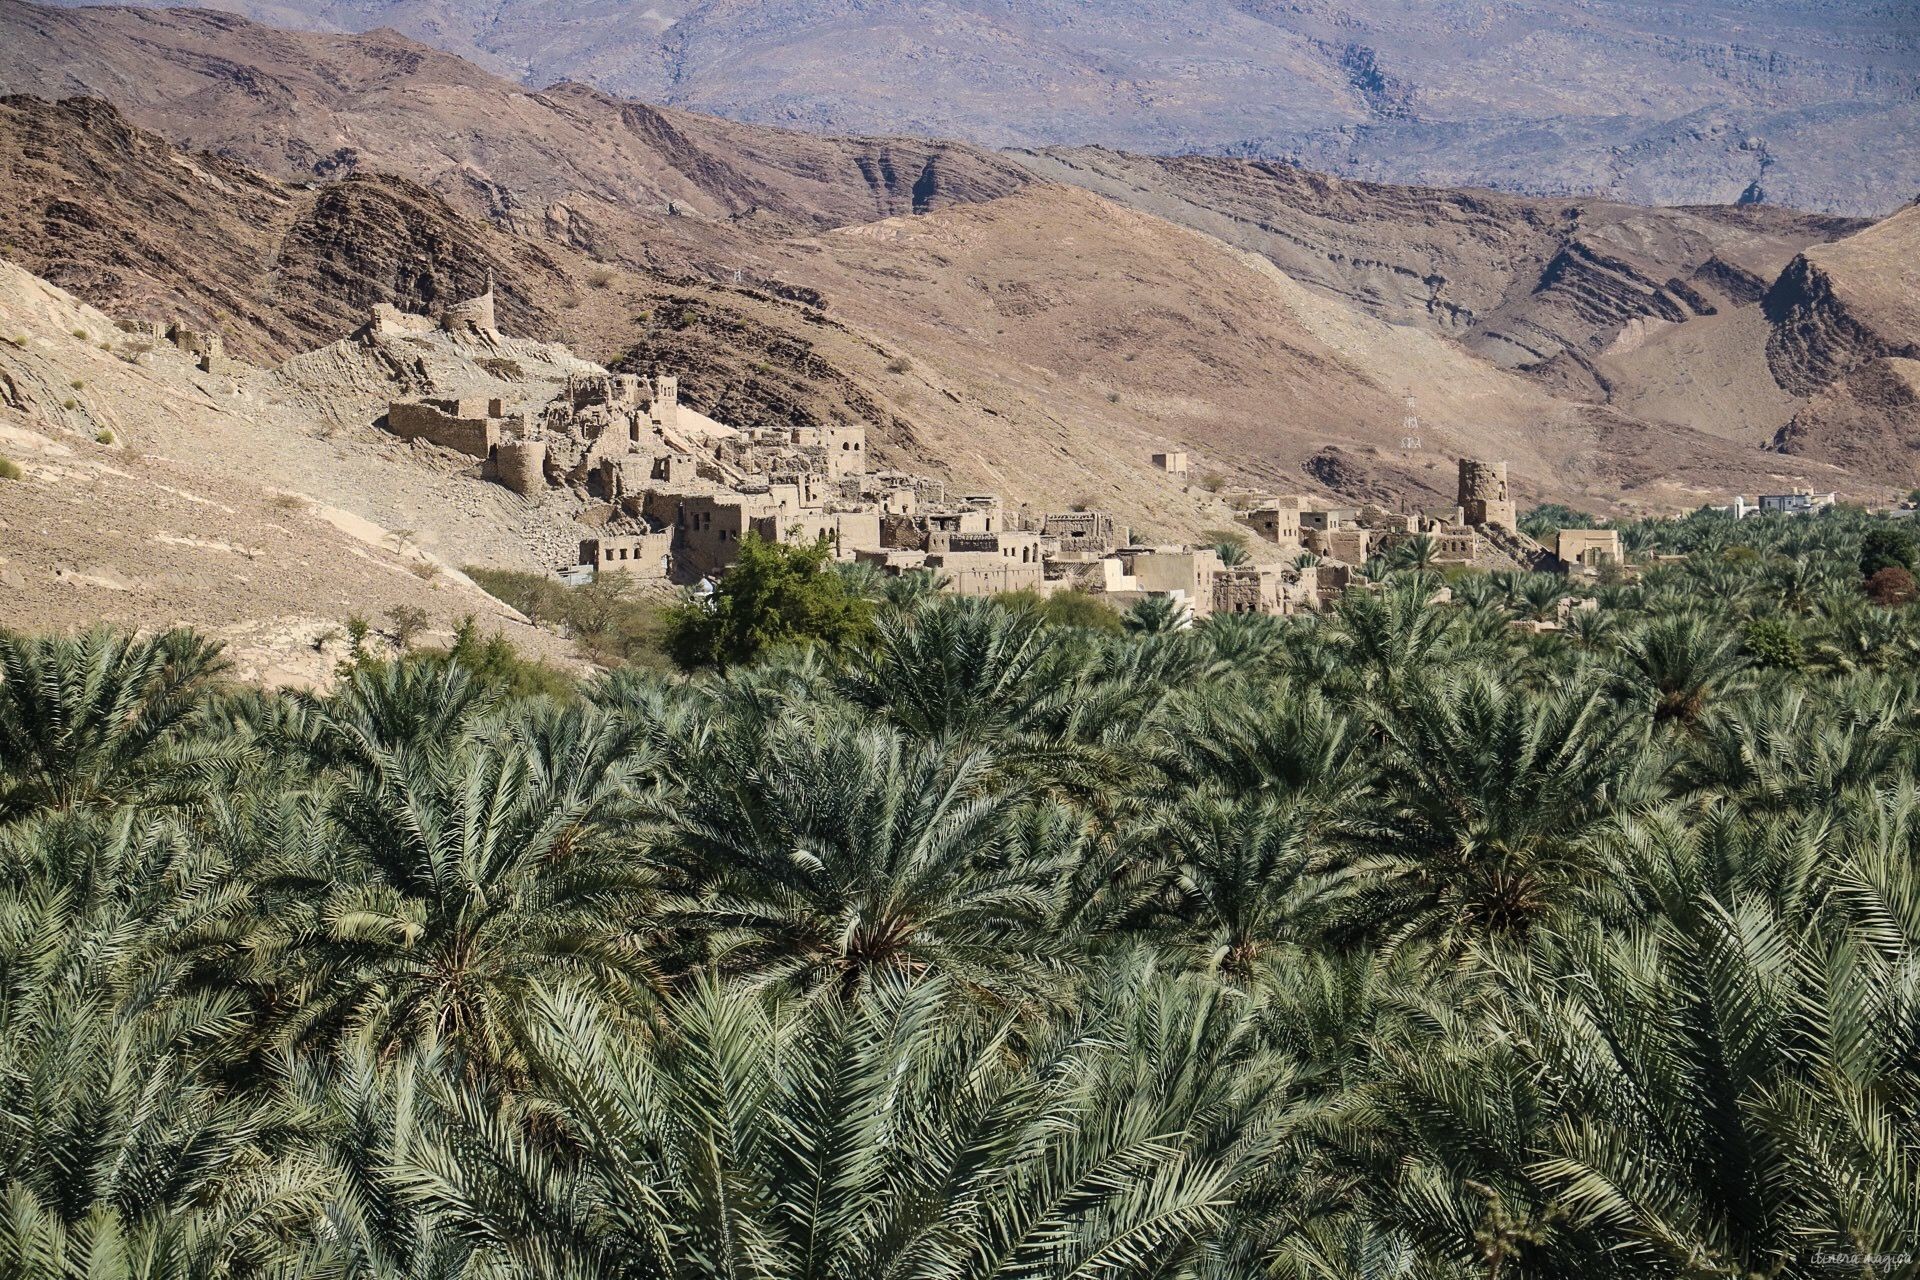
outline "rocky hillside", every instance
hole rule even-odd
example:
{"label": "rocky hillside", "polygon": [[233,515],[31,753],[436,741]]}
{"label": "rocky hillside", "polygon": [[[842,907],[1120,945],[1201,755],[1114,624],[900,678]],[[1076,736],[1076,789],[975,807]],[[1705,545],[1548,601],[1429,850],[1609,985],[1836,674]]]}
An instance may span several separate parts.
{"label": "rocky hillside", "polygon": [[68,629],[105,621],[129,627],[165,627],[187,621],[225,642],[242,678],[299,686],[324,682],[348,650],[343,624],[356,615],[377,629],[393,627],[395,609],[420,609],[431,639],[445,643],[465,616],[535,654],[564,659],[566,648],[474,587],[457,566],[477,562],[535,568],[537,538],[524,522],[541,520],[508,496],[366,430],[344,433],[280,403],[273,377],[239,366],[229,373],[204,373],[174,347],[120,332],[107,316],[9,263],[0,262],[0,452],[20,473],[0,480],[0,596],[7,625]]}
{"label": "rocky hillside", "polygon": [[1351,182],[1276,163],[1197,157],[1160,158],[1093,149],[1034,152],[1023,157],[1038,174],[1080,186],[1258,253],[1312,288],[1390,321],[1448,334],[1505,367],[1538,366],[1564,355],[1578,364],[1603,351],[1635,320],[1680,321],[1755,302],[1799,250],[1864,228],[1864,221],[1757,206],[1649,208],[1598,200],[1544,200],[1494,192]]}
{"label": "rocky hillside", "polygon": [[1832,385],[1866,362],[1886,356],[1920,357],[1920,204],[1844,240],[1811,248],[1796,259],[1766,295],[1765,306],[1775,328],[1768,355],[1777,380],[1793,391],[1805,393]]}
{"label": "rocky hillside", "polygon": [[1810,248],[1796,259],[1769,290],[1764,303],[1772,325],[1767,351],[1775,380],[1808,401],[1780,433],[1776,446],[1784,451],[1920,480],[1920,205],[1913,206],[1851,238]]}
{"label": "rocky hillside", "polygon": [[490,271],[496,273],[500,311],[517,332],[545,338],[556,331],[550,300],[570,286],[554,254],[460,215],[418,184],[392,175],[366,175],[323,186],[278,182],[227,157],[188,152],[128,123],[113,106],[97,99],[42,100],[14,95],[0,100],[0,207],[15,262],[120,314],[180,320],[194,327],[224,331],[239,354],[279,358],[322,343],[358,326],[373,303],[387,301],[413,310],[481,291]]}
{"label": "rocky hillside", "polygon": [[[1873,0],[1685,0],[1032,0],[652,0],[644,5],[609,5],[593,0],[222,0],[211,6],[282,24],[362,32],[386,25],[535,87],[580,80],[609,92],[740,119],[830,132],[905,132],[1013,147],[1097,143],[1138,151],[1226,153],[1288,160],[1357,178],[1549,193],[1594,192],[1635,204],[1755,201],[1880,216],[1920,190],[1920,34],[1909,4]],[[918,156],[898,156],[893,170],[914,184]],[[616,185],[649,181],[644,174],[609,175]]]}
{"label": "rocky hillside", "polygon": [[[363,171],[324,184],[276,182],[221,158],[223,179],[259,204],[223,206],[195,173],[215,160],[172,148],[93,100],[50,104],[18,99],[7,108],[22,140],[0,150],[22,158],[1,200],[18,201],[20,224],[46,228],[26,246],[27,266],[64,271],[95,302],[121,314],[150,315],[162,298],[216,312],[243,350],[319,345],[356,327],[372,301],[415,307],[480,287],[490,269],[510,300],[509,330],[544,338],[550,326],[592,358],[627,368],[676,370],[695,406],[739,425],[863,421],[883,458],[1042,506],[1091,501],[1116,506],[1170,535],[1216,525],[1226,514],[1205,491],[1171,486],[1148,467],[1148,454],[1171,443],[1195,451],[1203,469],[1372,498],[1442,498],[1455,453],[1509,457],[1524,492],[1590,503],[1692,504],[1727,484],[1778,485],[1779,460],[1729,447],[1707,431],[1647,423],[1557,394],[1537,378],[1502,370],[1449,338],[1382,322],[1324,278],[1317,289],[1224,241],[1079,189],[1026,182],[1010,195],[796,236],[782,229],[666,218],[598,205],[591,219],[547,209],[528,234],[468,217],[408,180]],[[678,223],[688,254],[742,253],[752,269],[732,279],[649,266],[657,228]],[[53,224],[45,210],[96,187],[91,220]],[[1423,439],[1412,455],[1401,448],[1406,393],[1418,394]],[[180,252],[146,255],[125,268],[127,227]],[[212,227],[223,250],[205,261],[190,251]]]}
{"label": "rocky hillside", "polygon": [[387,30],[350,38],[280,30],[209,10],[49,9],[20,0],[0,0],[0,89],[55,99],[83,93],[111,100],[139,123],[181,143],[243,160],[269,176],[294,180],[331,179],[361,171],[404,175],[516,232],[537,232],[559,204],[704,221],[804,229],[858,222],[1004,194],[1030,180],[1018,165],[967,145],[885,138],[828,138],[797,132],[745,128],[718,119],[624,101],[575,83],[536,92]]}

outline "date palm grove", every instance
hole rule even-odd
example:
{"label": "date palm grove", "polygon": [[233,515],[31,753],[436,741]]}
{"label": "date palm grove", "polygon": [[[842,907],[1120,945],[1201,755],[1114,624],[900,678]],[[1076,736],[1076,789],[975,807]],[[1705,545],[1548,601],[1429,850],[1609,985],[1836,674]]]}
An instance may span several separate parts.
{"label": "date palm grove", "polygon": [[[455,655],[358,662],[328,696],[261,692],[226,681],[217,648],[191,634],[0,635],[0,1277],[580,1277],[893,1280],[1793,1277],[1914,1274],[1920,1214],[1920,612],[1862,589],[1862,543],[1886,522],[1842,511],[1815,519],[1701,517],[1629,527],[1641,576],[1588,588],[1530,575],[1436,574],[1418,556],[1367,566],[1373,586],[1306,618],[1218,617],[1188,629],[1145,609],[1114,629],[1052,621],[1029,603],[967,600],[847,578],[839,590],[871,593],[872,624],[856,642],[783,645],[689,678],[620,669],[560,695],[521,696]],[[1519,630],[1570,591],[1598,599],[1557,632]]]}

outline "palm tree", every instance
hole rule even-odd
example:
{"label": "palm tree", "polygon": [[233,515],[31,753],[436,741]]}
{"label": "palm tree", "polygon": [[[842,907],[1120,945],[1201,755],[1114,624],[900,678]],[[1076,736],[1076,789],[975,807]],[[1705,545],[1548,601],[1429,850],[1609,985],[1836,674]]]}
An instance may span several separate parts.
{"label": "palm tree", "polygon": [[929,605],[914,614],[883,618],[871,645],[850,656],[837,684],[842,695],[922,738],[964,735],[976,741],[1029,724],[1071,682],[1059,668],[1064,647],[1052,643],[1042,622],[1033,613],[1010,611],[983,600],[947,599]]}
{"label": "palm tree", "polygon": [[1897,773],[1906,758],[1892,707],[1848,699],[1839,690],[1832,699],[1819,699],[1798,687],[1756,690],[1734,699],[1722,715],[1705,724],[1674,768],[1675,787],[1737,799],[1744,812],[1795,810],[1833,805]]}
{"label": "palm tree", "polygon": [[1432,572],[1437,567],[1438,543],[1427,534],[1416,534],[1399,543],[1393,550],[1393,560],[1400,567],[1423,573]]}
{"label": "palm tree", "polygon": [[1417,672],[1438,670],[1464,656],[1453,648],[1458,620],[1456,613],[1431,607],[1427,584],[1413,582],[1396,585],[1381,593],[1349,594],[1338,606],[1340,656],[1351,685],[1388,697]]}
{"label": "palm tree", "polygon": [[175,630],[140,639],[98,628],[75,638],[31,638],[0,629],[0,820],[44,808],[63,809],[83,805],[180,799],[224,772],[239,768],[247,756],[244,742],[191,734],[194,717],[207,704],[212,682],[223,669],[218,647],[185,630]]}
{"label": "palm tree", "polygon": [[1378,789],[1381,805],[1370,841],[1382,854],[1354,878],[1356,917],[1390,930],[1436,937],[1455,949],[1477,942],[1519,939],[1577,903],[1598,901],[1608,889],[1592,838],[1608,818],[1643,793],[1646,764],[1643,738],[1630,722],[1612,711],[1598,682],[1590,679],[1549,695],[1532,694],[1478,670],[1414,683],[1398,703],[1373,707],[1373,722],[1386,747]]}
{"label": "palm tree", "polygon": [[1214,544],[1212,548],[1226,567],[1234,567],[1251,563],[1251,555],[1243,541],[1223,539]]}
{"label": "palm tree", "polygon": [[654,850],[686,897],[673,916],[678,928],[705,942],[713,962],[756,983],[850,996],[889,976],[940,974],[991,1002],[1024,1005],[1053,998],[1060,988],[1063,941],[1048,930],[1066,868],[1042,850],[1015,857],[1015,815],[1021,796],[992,782],[992,755],[911,743],[888,729],[839,721],[817,726],[784,720],[712,741]]}
{"label": "palm tree", "polygon": [[577,708],[542,711],[487,738],[389,749],[373,745],[360,723],[328,719],[321,732],[364,753],[346,784],[309,805],[301,821],[325,833],[278,880],[289,977],[281,1001],[295,1003],[282,1034],[295,1043],[362,1035],[384,1052],[443,1044],[479,1071],[514,1069],[516,1009],[536,979],[567,973],[587,974],[611,992],[631,994],[651,984],[651,961],[634,930],[648,904],[654,876],[631,855],[628,832],[642,814],[635,803],[637,756],[629,727],[606,713]]}
{"label": "palm tree", "polygon": [[[580,992],[546,992],[533,1005],[527,1033],[540,1095],[501,1103],[443,1091],[433,1145],[410,1156],[400,1174],[411,1198],[432,1205],[494,1270],[615,1277],[977,1277],[1156,1273],[1175,1268],[1220,1234],[1240,1182],[1274,1155],[1285,1096],[1258,1041],[1256,1013],[1203,984],[1174,982],[1126,965],[1120,983],[1010,1057],[1011,1025],[954,1020],[945,984],[882,980],[850,1003],[771,1007],[712,981],[696,982],[669,1003],[663,1036],[646,1042]],[[524,1135],[558,1125],[562,1142],[547,1148]]]}
{"label": "palm tree", "polygon": [[1538,621],[1549,621],[1557,614],[1560,602],[1570,594],[1566,580],[1555,574],[1533,573],[1518,580],[1512,585],[1511,598],[1518,612],[1524,617]]}
{"label": "palm tree", "polygon": [[0,1189],[0,1275],[213,1277],[276,1270],[290,1243],[309,1237],[326,1190],[324,1174],[299,1146],[297,1117],[266,1081],[244,1090],[220,1082],[248,1026],[242,993],[199,983],[195,956],[227,936],[245,904],[222,859],[171,820],[104,819],[69,812],[17,826],[0,838]]}
{"label": "palm tree", "polygon": [[[1791,1268],[1813,1248],[1898,1259],[1920,1227],[1920,1150],[1912,1102],[1920,1081],[1911,1058],[1889,1039],[1920,1023],[1910,998],[1889,1009],[1877,984],[1889,971],[1857,950],[1841,959],[1795,931],[1748,894],[1729,902],[1708,897],[1688,916],[1606,939],[1585,939],[1564,962],[1564,976],[1553,985],[1524,984],[1521,1042],[1538,1048],[1542,1068],[1564,1093],[1567,1117],[1534,1168],[1577,1224],[1614,1243],[1610,1251],[1640,1268],[1753,1275]],[[1897,1263],[1865,1266],[1861,1275],[1898,1275]]]}
{"label": "palm tree", "polygon": [[1333,878],[1319,870],[1326,858],[1311,842],[1312,816],[1305,802],[1282,803],[1269,799],[1232,800],[1216,795],[1197,796],[1163,814],[1131,838],[1139,856],[1163,868],[1161,883],[1151,904],[1152,918],[1166,927],[1157,931],[1190,947],[1203,968],[1242,983],[1254,978],[1268,955],[1284,944],[1311,937],[1315,902]]}
{"label": "palm tree", "polygon": [[1651,712],[1654,722],[1692,726],[1706,715],[1718,697],[1740,688],[1746,664],[1739,651],[1739,638],[1727,630],[1714,628],[1702,616],[1690,614],[1653,621],[1621,642],[1617,667],[1622,687]]}
{"label": "palm tree", "polygon": [[1191,624],[1191,612],[1188,606],[1168,596],[1156,595],[1142,598],[1133,605],[1123,617],[1123,625],[1128,633],[1138,635],[1156,635],[1184,628]]}

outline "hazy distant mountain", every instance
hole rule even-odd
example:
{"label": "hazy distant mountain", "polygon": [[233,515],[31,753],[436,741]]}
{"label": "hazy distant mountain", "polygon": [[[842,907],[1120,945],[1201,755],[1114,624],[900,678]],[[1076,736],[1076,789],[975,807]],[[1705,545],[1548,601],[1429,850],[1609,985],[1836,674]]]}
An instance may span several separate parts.
{"label": "hazy distant mountain", "polygon": [[1480,183],[1542,194],[1584,190],[1651,204],[1763,200],[1805,208],[1883,215],[1920,191],[1920,9],[1910,0],[1019,0],[238,0],[213,2],[283,26],[360,30],[386,25],[537,85],[576,78],[615,93],[744,119],[840,132],[907,133],[1021,147],[1092,143],[1156,152],[1200,151],[1287,159],[1350,176],[1444,184]]}

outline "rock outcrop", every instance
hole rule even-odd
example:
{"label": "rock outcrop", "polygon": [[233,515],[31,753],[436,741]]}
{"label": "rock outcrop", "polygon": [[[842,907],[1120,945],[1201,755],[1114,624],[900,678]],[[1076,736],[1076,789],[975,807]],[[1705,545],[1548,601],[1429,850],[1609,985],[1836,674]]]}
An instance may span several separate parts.
{"label": "rock outcrop", "polygon": [[1843,241],[1811,249],[1796,258],[1765,296],[1765,308],[1774,329],[1768,343],[1769,364],[1779,385],[1799,395],[1810,395],[1847,377],[1857,366],[1883,356],[1920,358],[1920,206],[1913,206]]}
{"label": "rock outcrop", "polygon": [[1868,476],[1878,476],[1896,485],[1920,480],[1920,360],[1883,356],[1855,366],[1846,378],[1819,391],[1776,436],[1772,446],[1780,453],[1830,462]]}
{"label": "rock outcrop", "polygon": [[1912,207],[1856,235],[1800,254],[1768,293],[1764,304],[1772,326],[1766,351],[1773,376],[1783,388],[1809,401],[1776,436],[1772,446],[1779,452],[1837,463],[1901,484],[1913,482],[1920,451],[1920,205]]}
{"label": "rock outcrop", "polygon": [[437,301],[478,293],[492,273],[503,319],[521,333],[551,336],[557,299],[572,291],[567,275],[552,254],[456,213],[438,196],[405,179],[369,173],[322,186],[277,182],[227,157],[187,151],[130,124],[115,107],[98,99],[70,98],[55,102],[15,95],[0,101],[0,217],[15,261],[115,314],[181,321],[196,329],[224,332],[236,354],[269,360],[318,345],[356,327],[373,304],[386,301],[425,310]]}

